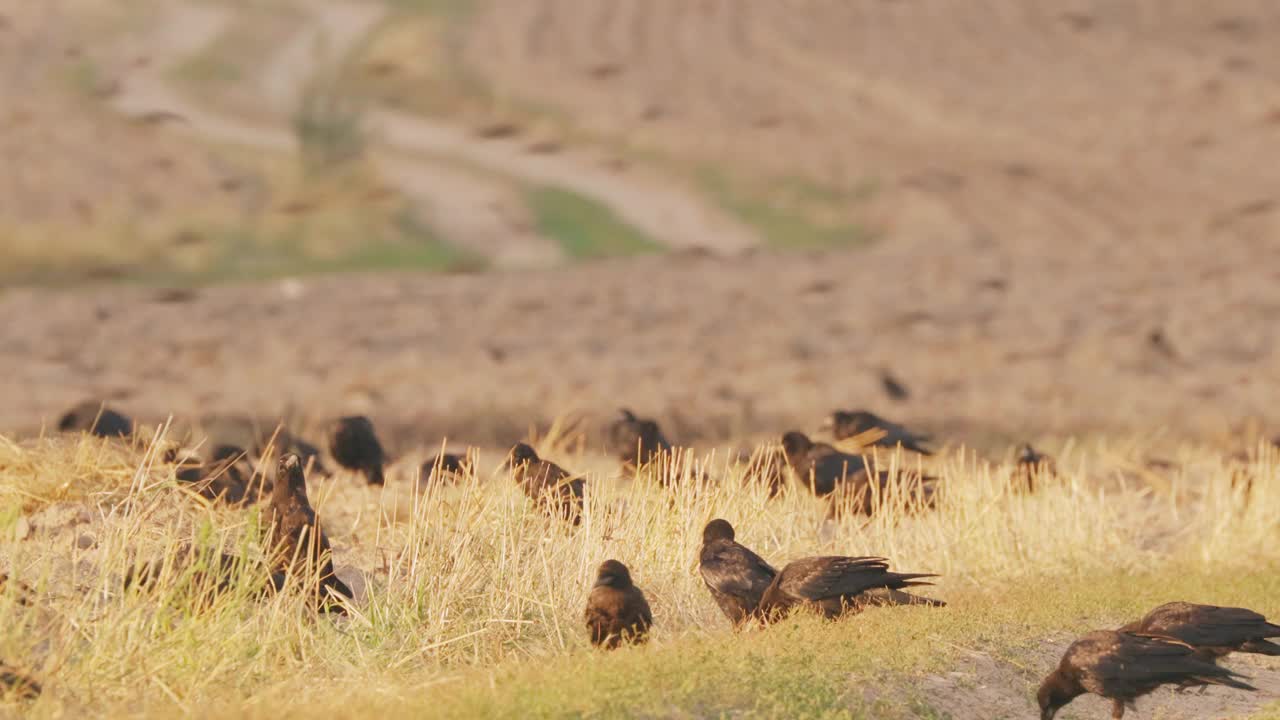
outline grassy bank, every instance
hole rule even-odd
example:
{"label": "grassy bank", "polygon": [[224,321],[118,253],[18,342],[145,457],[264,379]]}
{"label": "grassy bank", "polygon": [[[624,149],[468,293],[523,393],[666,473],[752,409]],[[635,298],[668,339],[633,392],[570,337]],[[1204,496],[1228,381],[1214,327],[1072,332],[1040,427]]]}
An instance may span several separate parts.
{"label": "grassy bank", "polygon": [[[150,593],[122,592],[120,580],[134,562],[168,556],[184,541],[256,557],[260,510],[211,506],[174,486],[172,468],[155,462],[156,448],[127,448],[97,440],[53,439],[20,444],[0,440],[0,532],[7,538],[4,568],[37,590],[32,606],[0,601],[1,657],[36,672],[48,689],[29,709],[34,716],[87,715],[522,717],[602,716],[981,717],[982,702],[1012,717],[1032,716],[1031,691],[1075,633],[1124,621],[1170,598],[1243,605],[1280,615],[1280,554],[1274,549],[1276,457],[1266,454],[1249,468],[1256,481],[1251,499],[1231,489],[1232,468],[1220,455],[1191,448],[1159,479],[1132,472],[1143,456],[1142,443],[1085,446],[1060,459],[1061,478],[1034,496],[1011,491],[1007,468],[956,455],[935,463],[948,488],[936,512],[829,523],[819,502],[797,491],[772,502],[719,454],[699,455],[669,471],[675,488],[666,491],[645,476],[617,481],[614,462],[552,438],[541,442],[546,454],[587,476],[590,489],[585,524],[572,532],[537,513],[498,466],[499,453],[482,454],[479,481],[415,490],[417,468],[409,457],[391,468],[386,489],[364,487],[348,476],[312,480],[309,493],[332,538],[338,570],[358,592],[353,614],[345,619],[313,616],[293,593],[257,600],[244,591],[209,600],[179,571]],[[833,625],[803,616],[766,630],[732,634],[694,570],[701,526],[714,515],[735,521],[742,541],[773,561],[813,554],[884,554],[899,569],[943,574],[929,594],[949,601],[947,609],[881,608]],[[595,567],[606,556],[624,560],[653,605],[658,627],[650,646],[606,654],[589,649],[579,616]],[[1170,695],[1149,702],[1174,704],[1192,701]],[[693,480],[705,468],[715,480]]]}

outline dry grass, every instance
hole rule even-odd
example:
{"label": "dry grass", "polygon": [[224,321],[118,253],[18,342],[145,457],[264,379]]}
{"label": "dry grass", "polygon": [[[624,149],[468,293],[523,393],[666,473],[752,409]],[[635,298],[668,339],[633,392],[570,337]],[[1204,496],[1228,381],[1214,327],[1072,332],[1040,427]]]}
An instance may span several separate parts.
{"label": "dry grass", "polygon": [[[1043,669],[1038,647],[1046,634],[1115,622],[1152,602],[1178,594],[1200,601],[1243,602],[1276,613],[1277,456],[1265,450],[1248,469],[1256,480],[1251,497],[1231,488],[1232,468],[1217,454],[1186,447],[1175,469],[1153,482],[1126,468],[1141,467],[1142,443],[1084,446],[1059,459],[1060,479],[1032,497],[1010,490],[1008,466],[991,466],[961,452],[931,464],[947,488],[934,512],[827,522],[821,504],[792,488],[774,502],[721,452],[685,453],[660,477],[616,478],[617,464],[585,450],[572,423],[560,423],[538,440],[539,450],[589,479],[583,527],[572,531],[539,514],[499,467],[499,454],[481,454],[479,480],[452,486],[424,483],[408,459],[392,467],[385,491],[358,486],[350,476],[311,482],[311,496],[332,537],[338,569],[358,593],[349,619],[315,618],[295,593],[254,601],[247,567],[236,592],[210,600],[190,574],[172,570],[153,592],[121,592],[121,579],[134,562],[173,555],[182,543],[222,548],[251,559],[261,555],[259,509],[231,510],[206,503],[174,486],[171,468],[154,462],[159,445],[126,449],[109,441],[56,438],[0,445],[0,511],[7,569],[38,590],[32,607],[0,601],[0,619],[10,630],[0,644],[0,657],[33,668],[49,689],[30,709],[40,718],[60,713],[117,715],[330,713],[356,702],[364,714],[517,714],[522,707],[537,715],[691,712],[698,715],[753,708],[769,716],[785,706],[803,715],[863,713],[869,700],[847,688],[849,673],[897,677],[941,670],[958,647],[980,649],[1024,666],[1027,683]],[[701,526],[716,515],[736,522],[741,541],[774,560],[821,553],[884,554],[899,568],[943,574],[934,594],[952,601],[949,609],[879,611],[833,626],[802,618],[768,631],[733,637],[695,573]],[[606,658],[589,651],[579,614],[596,565],[608,556],[625,561],[650,598],[659,623],[652,647]],[[770,670],[739,685],[724,683],[750,666]],[[668,702],[647,694],[657,687],[671,689]]]}

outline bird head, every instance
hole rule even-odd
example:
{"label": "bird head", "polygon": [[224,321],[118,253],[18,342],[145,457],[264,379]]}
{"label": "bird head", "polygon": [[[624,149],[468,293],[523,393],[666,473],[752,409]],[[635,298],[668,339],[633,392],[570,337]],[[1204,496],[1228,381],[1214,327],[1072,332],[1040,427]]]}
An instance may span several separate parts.
{"label": "bird head", "polygon": [[276,488],[287,488],[289,492],[305,494],[306,490],[303,463],[299,456],[293,453],[286,453],[281,456],[278,466]]}
{"label": "bird head", "polygon": [[728,521],[718,518],[710,521],[705,527],[703,533],[703,543],[706,544],[716,540],[726,540],[733,541],[735,537],[735,531],[732,525]]}
{"label": "bird head", "polygon": [[610,559],[601,564],[598,569],[594,587],[606,586],[618,589],[625,589],[631,587],[632,583],[628,568],[619,561]]}
{"label": "bird head", "polygon": [[540,459],[536,451],[529,445],[525,443],[517,443],[510,452],[508,459],[508,465],[513,468],[530,463],[538,462]]}
{"label": "bird head", "polygon": [[1058,710],[1071,702],[1081,692],[1075,689],[1074,684],[1065,677],[1057,669],[1045,678],[1037,693],[1037,699],[1041,712],[1041,720],[1053,720]]}
{"label": "bird head", "polygon": [[626,423],[636,422],[637,418],[631,410],[627,408],[620,408],[620,421]]}
{"label": "bird head", "polygon": [[800,432],[796,431],[791,431],[783,435],[782,440],[782,446],[788,458],[797,456],[805,452],[812,446],[812,442],[807,436]]}

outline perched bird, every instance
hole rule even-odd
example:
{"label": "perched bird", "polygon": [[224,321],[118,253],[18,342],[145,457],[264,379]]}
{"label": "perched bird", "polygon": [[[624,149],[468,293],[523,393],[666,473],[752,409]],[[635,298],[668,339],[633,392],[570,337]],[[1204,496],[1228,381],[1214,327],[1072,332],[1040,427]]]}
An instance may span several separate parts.
{"label": "perched bird", "polygon": [[[270,503],[265,517],[271,529],[268,539],[272,567],[295,579],[301,577],[307,586],[319,579],[313,591],[324,610],[345,613],[345,609],[332,595],[337,595],[350,599],[354,594],[335,574],[328,540],[308,499],[302,462],[297,455],[290,453],[281,457]],[[326,597],[326,590],[333,594]]]}
{"label": "perched bird", "polygon": [[699,572],[718,605],[736,629],[757,615],[762,597],[777,575],[777,571],[752,551],[735,541],[735,531],[730,523],[722,519],[714,519],[704,527],[703,542],[699,556]]}
{"label": "perched bird", "polygon": [[192,587],[213,594],[223,594],[233,589],[237,580],[242,574],[262,572],[261,582],[251,581],[251,585],[256,585],[254,596],[263,596],[274,590],[279,592],[284,586],[287,577],[281,570],[268,573],[256,562],[224,552],[202,551],[188,544],[180,547],[174,555],[166,559],[159,559],[133,566],[126,573],[123,584],[126,589],[131,587],[144,588],[151,587],[164,576],[166,564],[175,578],[189,577]]}
{"label": "perched bird", "polygon": [[1249,690],[1257,689],[1237,679],[1242,676],[1198,657],[1193,647],[1169,638],[1102,630],[1086,634],[1068,647],[1058,667],[1045,678],[1036,694],[1042,720],[1052,720],[1060,709],[1081,694],[1092,693],[1113,701],[1112,718],[1118,720],[1123,717],[1126,706],[1132,707],[1136,699],[1166,684],[1185,686],[1214,684]]}
{"label": "perched bird", "polygon": [[77,405],[65,413],[59,420],[58,429],[63,432],[83,432],[100,437],[128,437],[133,433],[134,423],[130,418],[106,406],[100,401],[87,400]]}
{"label": "perched bird", "polygon": [[1181,602],[1170,602],[1155,608],[1139,620],[1122,627],[1119,631],[1170,637],[1193,647],[1201,659],[1214,661],[1233,652],[1242,652],[1280,657],[1280,645],[1266,639],[1280,636],[1280,625],[1269,623],[1263,615],[1245,608],[1211,606]]}
{"label": "perched bird", "polygon": [[558,465],[540,458],[532,447],[524,443],[519,443],[511,451],[508,461],[514,478],[528,497],[532,499],[548,515],[561,517],[575,525],[581,524],[585,481],[580,477],[576,478]]}
{"label": "perched bird", "polygon": [[883,436],[872,442],[873,445],[892,448],[900,444],[903,448],[925,455],[932,455],[931,451],[923,447],[920,443],[929,441],[930,436],[913,432],[901,425],[889,421],[865,410],[855,410],[851,411],[837,410],[827,420],[823,426],[830,428],[834,438],[839,441],[850,438],[875,430],[883,431]]}
{"label": "perched bird", "polygon": [[762,596],[759,607],[759,615],[766,622],[777,620],[796,607],[810,608],[829,619],[860,612],[868,606],[883,605],[912,605],[945,606],[944,602],[903,592],[901,588],[932,584],[923,580],[937,575],[925,573],[896,573],[888,570],[888,562],[884,558],[827,556],[806,558],[788,563],[775,577]]}
{"label": "perched bird", "polygon": [[1019,447],[1016,463],[1015,480],[1016,484],[1025,484],[1027,492],[1034,492],[1037,480],[1042,480],[1053,477],[1056,473],[1056,469],[1053,459],[1049,456],[1034,449],[1030,443],[1025,443]]}
{"label": "perched bird", "polygon": [[633,584],[628,568],[617,560],[607,560],[598,567],[597,578],[589,595],[584,618],[594,646],[614,649],[623,643],[644,643],[653,622],[652,613],[643,592]]}
{"label": "perched bird", "polygon": [[235,504],[256,500],[260,489],[254,486],[254,472],[243,449],[233,446],[221,445],[213,449],[209,462],[198,465],[181,465],[174,473],[178,481],[192,485],[195,492],[205,498]]}
{"label": "perched bird", "polygon": [[7,696],[21,700],[30,700],[39,696],[42,691],[42,685],[20,670],[4,662],[0,662],[0,696]]}
{"label": "perched bird", "polygon": [[613,444],[619,453],[619,457],[625,465],[632,467],[643,466],[652,462],[663,453],[671,453],[672,447],[661,431],[656,421],[635,416],[630,410],[624,408],[620,412],[620,417],[610,426],[610,436]]}
{"label": "perched bird", "polygon": [[382,447],[375,433],[373,423],[366,416],[348,416],[340,419],[335,423],[330,436],[330,450],[334,459],[344,468],[362,473],[369,484],[380,485],[384,484],[384,469],[385,455]]}
{"label": "perched bird", "polygon": [[880,380],[883,388],[890,398],[896,401],[901,402],[906,400],[910,397],[910,392],[903,382],[894,376],[889,369],[883,367],[880,371]]}

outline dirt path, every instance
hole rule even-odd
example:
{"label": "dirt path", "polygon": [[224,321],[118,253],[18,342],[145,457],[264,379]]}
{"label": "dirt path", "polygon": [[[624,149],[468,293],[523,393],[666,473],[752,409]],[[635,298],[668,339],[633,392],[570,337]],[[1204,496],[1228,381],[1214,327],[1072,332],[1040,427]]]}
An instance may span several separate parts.
{"label": "dirt path", "polygon": [[[433,226],[456,245],[485,256],[499,266],[541,266],[555,263],[562,255],[558,246],[534,232],[518,183],[557,185],[592,198],[612,208],[623,219],[669,247],[700,247],[731,253],[757,244],[748,228],[700,203],[689,193],[662,180],[609,169],[588,157],[569,154],[533,154],[516,142],[477,139],[464,129],[381,108],[369,113],[374,136],[380,141],[371,155],[381,175],[414,201]],[[169,82],[165,71],[212,43],[228,26],[229,10],[210,5],[178,5],[170,7],[145,40],[156,61],[132,76],[114,101],[117,110],[135,116],[164,110],[184,117],[195,131],[220,141],[291,153],[295,140],[285,123],[260,124],[193,101]],[[273,116],[287,117],[306,82],[320,65],[346,54],[383,18],[382,8],[364,4],[331,2],[315,6],[307,23],[294,33],[265,67],[258,85],[265,104]]]}

